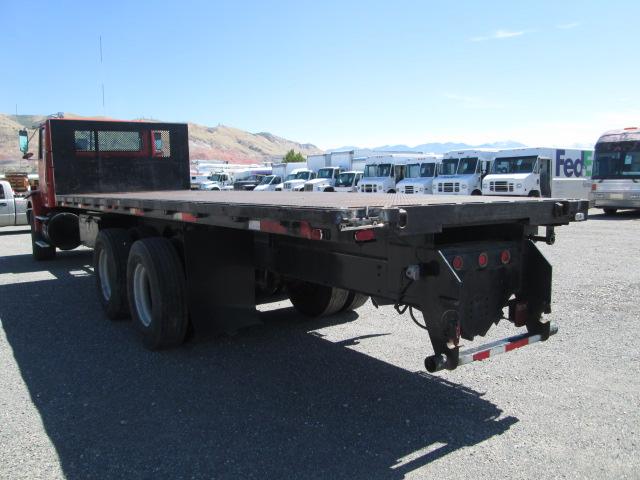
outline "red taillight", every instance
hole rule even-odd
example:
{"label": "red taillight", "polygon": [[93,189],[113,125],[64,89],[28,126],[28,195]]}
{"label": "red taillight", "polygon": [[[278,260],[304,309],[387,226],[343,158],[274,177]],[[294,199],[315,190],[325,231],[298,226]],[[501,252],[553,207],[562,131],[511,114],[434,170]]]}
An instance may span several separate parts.
{"label": "red taillight", "polygon": [[502,264],[506,264],[510,263],[511,259],[511,254],[509,250],[503,250],[500,255],[500,259]]}
{"label": "red taillight", "polygon": [[484,268],[487,266],[489,261],[487,253],[483,252],[479,254],[478,259],[478,265],[480,268]]}
{"label": "red taillight", "polygon": [[366,242],[375,240],[375,233],[373,229],[365,229],[363,230],[359,230],[354,233],[354,237],[357,242]]}
{"label": "red taillight", "polygon": [[623,129],[627,131],[632,130],[636,130],[639,128],[637,127],[627,127]]}
{"label": "red taillight", "polygon": [[592,191],[596,191],[597,189],[597,185],[596,183],[592,183],[591,189]]}
{"label": "red taillight", "polygon": [[464,264],[463,258],[460,256],[455,256],[452,261],[452,265],[454,269],[459,271],[460,270],[463,268]]}

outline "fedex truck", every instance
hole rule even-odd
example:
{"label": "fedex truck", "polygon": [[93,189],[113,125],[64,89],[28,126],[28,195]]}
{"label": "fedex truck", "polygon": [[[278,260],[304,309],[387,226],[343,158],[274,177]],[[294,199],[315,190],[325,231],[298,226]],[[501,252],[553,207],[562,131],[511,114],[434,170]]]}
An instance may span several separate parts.
{"label": "fedex truck", "polygon": [[430,156],[420,157],[407,162],[406,169],[405,179],[397,183],[397,192],[405,194],[431,194],[433,182],[437,175],[437,167],[443,156],[435,156]]}
{"label": "fedex truck", "polygon": [[444,156],[439,168],[438,177],[433,183],[433,194],[458,195],[482,195],[482,180],[489,172],[492,161],[496,154],[496,150],[483,150],[475,149],[473,150],[462,150],[447,152]]}
{"label": "fedex truck", "polygon": [[502,150],[496,155],[491,172],[484,179],[482,185],[483,195],[497,195],[568,198],[589,199],[591,186],[591,175],[593,152],[589,150],[554,148],[519,148],[515,149]]}

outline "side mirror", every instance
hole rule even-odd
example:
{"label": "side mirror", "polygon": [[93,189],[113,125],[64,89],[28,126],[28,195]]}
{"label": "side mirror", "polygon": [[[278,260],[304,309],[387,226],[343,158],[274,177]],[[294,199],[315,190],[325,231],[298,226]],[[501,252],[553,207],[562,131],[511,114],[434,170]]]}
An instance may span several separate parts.
{"label": "side mirror", "polygon": [[29,147],[29,140],[28,133],[26,129],[23,129],[19,131],[19,147],[21,152],[26,155],[28,151]]}

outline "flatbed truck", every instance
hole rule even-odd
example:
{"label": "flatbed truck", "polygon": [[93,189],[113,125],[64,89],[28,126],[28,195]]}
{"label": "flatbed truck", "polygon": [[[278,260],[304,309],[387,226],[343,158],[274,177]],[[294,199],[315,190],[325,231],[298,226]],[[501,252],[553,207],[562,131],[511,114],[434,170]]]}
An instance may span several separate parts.
{"label": "flatbed truck", "polygon": [[[72,249],[82,245],[93,248],[96,291],[108,319],[131,318],[145,345],[152,349],[179,346],[188,332],[229,332],[261,322],[255,306],[262,300],[258,293],[281,283],[295,308],[309,318],[357,309],[370,298],[375,306],[392,304],[400,314],[405,313],[428,333],[433,349],[423,362],[429,372],[450,369],[549,338],[557,329],[543,316],[551,312],[551,267],[533,243],[539,241],[553,243],[556,227],[587,218],[588,201],[565,199],[432,196],[344,193],[325,195],[284,192],[190,191],[187,126],[183,124],[80,120],[52,118],[38,126],[40,189],[32,194],[31,228],[34,259],[53,259],[57,249]],[[503,318],[515,325],[521,334],[463,352],[461,343],[483,335]]]}

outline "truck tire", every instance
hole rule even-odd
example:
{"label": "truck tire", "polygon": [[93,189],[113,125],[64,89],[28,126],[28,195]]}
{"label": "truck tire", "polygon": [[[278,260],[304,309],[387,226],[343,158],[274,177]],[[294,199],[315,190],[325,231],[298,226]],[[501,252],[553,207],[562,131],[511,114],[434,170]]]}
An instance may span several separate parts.
{"label": "truck tire", "polygon": [[318,317],[330,315],[339,312],[346,304],[349,291],[338,288],[325,286],[313,283],[302,281],[292,280],[287,282],[287,290],[292,303],[297,310],[304,315],[310,317]]}
{"label": "truck tire", "polygon": [[162,237],[152,237],[138,240],[133,245],[129,253],[127,265],[127,288],[130,312],[136,328],[140,333],[146,347],[153,350],[179,345],[184,341],[188,326],[187,292],[184,269],[178,253],[170,240]]}
{"label": "truck tire", "polygon": [[482,192],[481,191],[476,189],[477,190],[473,190],[471,194],[473,196],[478,196],[482,195]]}
{"label": "truck tire", "polygon": [[539,198],[540,196],[540,192],[536,190],[531,190],[528,195],[530,197],[534,197]]}
{"label": "truck tire", "polygon": [[352,311],[357,309],[363,306],[368,300],[370,296],[350,291],[349,290],[349,294],[345,303],[341,310],[342,311]]}
{"label": "truck tire", "polygon": [[56,252],[55,247],[50,245],[45,247],[38,245],[37,242],[44,242],[44,240],[41,233],[35,231],[35,219],[33,214],[29,214],[30,221],[31,233],[32,257],[37,261],[50,260],[55,258]]}
{"label": "truck tire", "polygon": [[617,210],[617,208],[604,208],[604,214],[608,216],[612,216],[616,214]]}
{"label": "truck tire", "polygon": [[109,228],[100,231],[97,236],[94,248],[93,259],[97,293],[101,304],[109,320],[117,320],[129,318],[129,306],[127,296],[127,263],[131,242],[129,234],[125,229]]}

